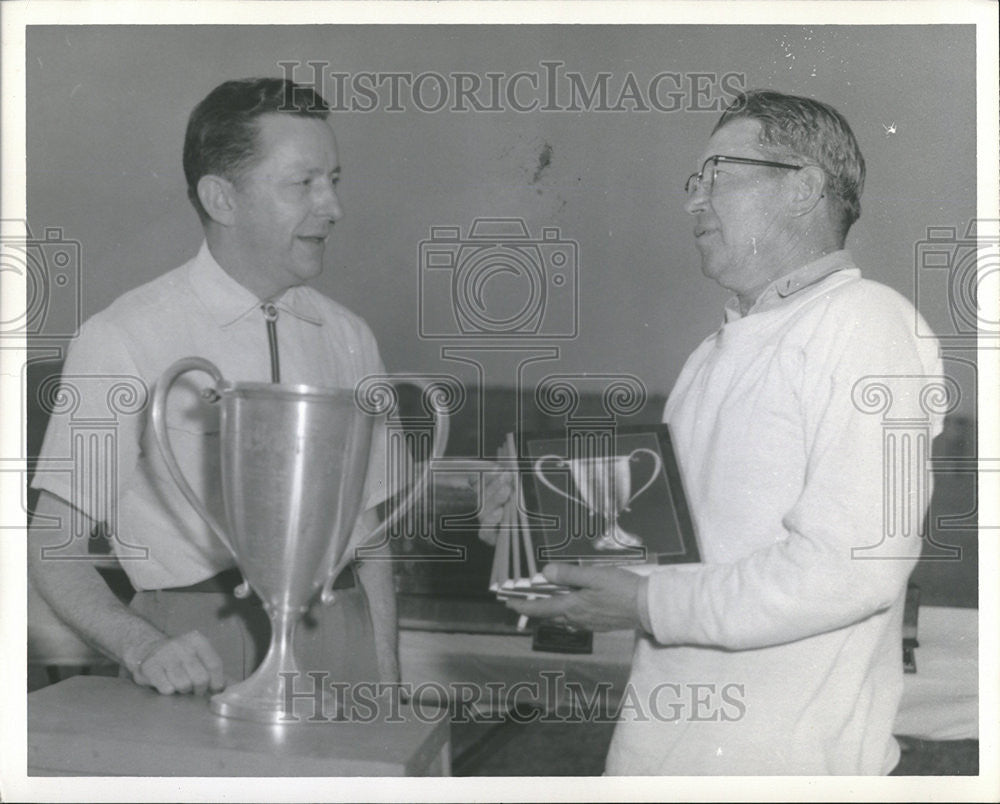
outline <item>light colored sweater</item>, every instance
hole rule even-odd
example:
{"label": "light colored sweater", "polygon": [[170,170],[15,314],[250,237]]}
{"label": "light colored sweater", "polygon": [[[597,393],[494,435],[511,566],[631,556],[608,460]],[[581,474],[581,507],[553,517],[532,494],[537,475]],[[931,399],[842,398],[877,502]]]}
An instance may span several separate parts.
{"label": "light colored sweater", "polygon": [[774,283],[743,318],[731,305],[724,326],[700,345],[687,362],[665,408],[696,525],[703,564],[659,567],[645,581],[644,633],[638,637],[628,692],[608,757],[608,774],[885,774],[895,766],[900,752],[891,731],[902,689],[901,630],[905,585],[921,548],[920,524],[930,497],[929,448],[942,423],[934,392],[942,383],[937,341],[916,337],[916,310],[895,291],[862,278],[846,252],[835,252]]}

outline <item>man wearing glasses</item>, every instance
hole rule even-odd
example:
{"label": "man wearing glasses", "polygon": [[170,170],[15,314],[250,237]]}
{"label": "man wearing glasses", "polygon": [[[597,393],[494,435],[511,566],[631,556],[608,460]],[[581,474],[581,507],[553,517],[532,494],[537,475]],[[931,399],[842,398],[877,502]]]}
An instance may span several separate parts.
{"label": "man wearing glasses", "polygon": [[[734,293],[722,325],[689,357],[664,409],[691,502],[703,558],[702,564],[657,567],[643,576],[611,567],[549,566],[544,574],[576,591],[544,600],[507,602],[522,613],[596,630],[637,628],[629,694],[610,747],[606,771],[613,774],[886,774],[899,762],[892,727],[902,690],[901,629],[906,582],[922,547],[918,536],[885,533],[884,521],[920,523],[928,497],[885,492],[882,418],[867,411],[859,389],[876,380],[892,397],[893,417],[927,419],[913,384],[895,385],[916,378],[926,389],[942,374],[936,342],[915,338],[915,309],[896,292],[862,277],[843,244],[858,214],[866,167],[845,118],[825,103],[770,91],[750,91],[721,116],[685,189],[704,274]],[[903,456],[902,471],[922,471],[917,455]],[[506,493],[495,483],[483,507]]]}

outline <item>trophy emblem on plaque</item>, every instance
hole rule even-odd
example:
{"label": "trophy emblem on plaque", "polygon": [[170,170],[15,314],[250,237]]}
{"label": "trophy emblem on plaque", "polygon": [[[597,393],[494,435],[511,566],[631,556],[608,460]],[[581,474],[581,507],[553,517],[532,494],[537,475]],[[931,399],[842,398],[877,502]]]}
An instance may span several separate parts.
{"label": "trophy emblem on plaque", "polygon": [[[623,550],[643,546],[643,540],[622,528],[618,521],[621,514],[631,510],[630,505],[655,482],[662,469],[662,459],[653,449],[638,448],[627,454],[578,458],[566,458],[552,454],[543,456],[534,461],[533,471],[539,481],[552,491],[590,510],[606,525],[594,543],[594,549],[601,551]],[[568,468],[577,496],[562,490],[546,476],[546,464],[564,470]],[[641,455],[648,455],[652,460],[648,477],[640,483],[633,483],[633,465],[650,462],[641,460]]]}
{"label": "trophy emblem on plaque", "polygon": [[[233,592],[240,598],[256,592],[271,620],[272,640],[263,662],[252,675],[211,698],[211,710],[224,716],[271,723],[288,722],[283,682],[298,671],[293,645],[295,626],[318,590],[325,605],[334,603],[333,582],[358,548],[381,537],[425,489],[432,461],[442,455],[448,432],[448,416],[435,404],[435,435],[430,457],[418,481],[413,484],[401,504],[371,533],[351,537],[361,507],[375,417],[361,406],[353,388],[328,389],[309,386],[225,381],[217,367],[205,358],[193,357],[178,360],[166,370],[156,387],[152,411],[153,428],[171,475],[189,502],[233,555],[244,580]],[[221,484],[226,524],[218,522],[187,482],[171,449],[166,423],[166,399],[174,382],[183,374],[195,370],[207,373],[215,382],[201,393],[206,400],[220,405]]]}

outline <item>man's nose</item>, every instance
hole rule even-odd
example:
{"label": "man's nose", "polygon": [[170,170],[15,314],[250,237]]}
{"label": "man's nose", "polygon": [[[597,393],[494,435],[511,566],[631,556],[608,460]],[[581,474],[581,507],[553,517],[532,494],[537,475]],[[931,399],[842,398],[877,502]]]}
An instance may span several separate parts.
{"label": "man's nose", "polygon": [[315,202],[314,212],[317,217],[323,217],[335,222],[341,220],[344,213],[337,193],[332,183],[325,185],[317,191]]}
{"label": "man's nose", "polygon": [[694,191],[689,194],[684,206],[686,211],[690,214],[696,214],[706,208],[708,203],[708,194],[705,190],[703,184],[699,183],[696,187]]}

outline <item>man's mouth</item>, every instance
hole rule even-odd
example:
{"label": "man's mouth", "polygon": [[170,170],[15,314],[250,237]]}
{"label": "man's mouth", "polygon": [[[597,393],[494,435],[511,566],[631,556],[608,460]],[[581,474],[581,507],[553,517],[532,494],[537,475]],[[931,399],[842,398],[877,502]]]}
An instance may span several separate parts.
{"label": "man's mouth", "polygon": [[703,226],[696,226],[693,231],[695,238],[699,239],[706,235],[713,233],[713,232],[717,230],[707,227]]}
{"label": "man's mouth", "polygon": [[328,234],[306,235],[299,235],[298,238],[314,245],[324,245],[329,235]]}

